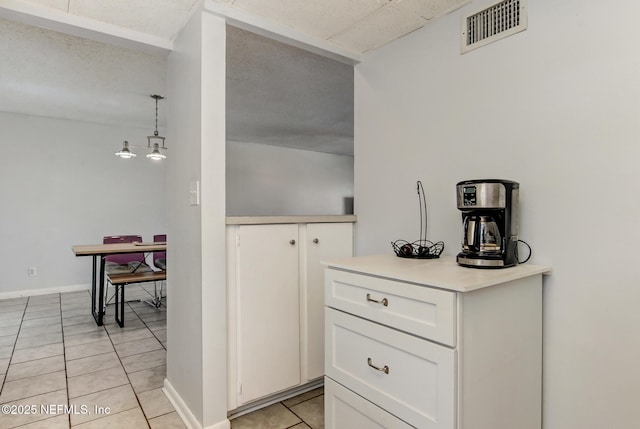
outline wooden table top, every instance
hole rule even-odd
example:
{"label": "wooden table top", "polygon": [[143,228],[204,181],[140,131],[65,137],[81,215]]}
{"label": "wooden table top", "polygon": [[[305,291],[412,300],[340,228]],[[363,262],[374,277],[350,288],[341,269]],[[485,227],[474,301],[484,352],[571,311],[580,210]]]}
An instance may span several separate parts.
{"label": "wooden table top", "polygon": [[121,243],[101,244],[79,245],[73,245],[72,250],[76,256],[84,256],[103,255],[127,253],[162,251],[166,251],[166,242],[145,242],[143,243],[137,242],[135,243]]}

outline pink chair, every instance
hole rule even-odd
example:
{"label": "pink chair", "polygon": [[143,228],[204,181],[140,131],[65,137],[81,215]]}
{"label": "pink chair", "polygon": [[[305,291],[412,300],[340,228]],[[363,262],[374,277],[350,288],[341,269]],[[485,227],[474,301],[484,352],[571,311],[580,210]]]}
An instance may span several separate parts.
{"label": "pink chair", "polygon": [[[153,263],[155,267],[161,270],[166,270],[166,251],[160,252],[153,252]],[[166,234],[161,234],[157,235],[154,235],[154,242],[162,242],[166,243]]]}
{"label": "pink chair", "polygon": [[[118,274],[124,274],[148,272],[153,271],[145,262],[144,252],[138,253],[129,253],[109,255],[105,256],[105,272],[107,275]],[[141,242],[143,241],[140,235],[119,235],[117,236],[107,236],[103,237],[103,244]],[[105,289],[105,307],[113,298],[108,299],[108,289],[109,283]]]}
{"label": "pink chair", "polygon": [[[162,271],[166,271],[166,251],[154,251],[153,254],[153,264],[155,268]],[[156,283],[154,281],[154,296],[153,300],[149,301],[144,301],[149,304],[159,309],[162,305],[162,299],[166,297],[163,294],[163,288],[166,281],[162,281],[160,285],[160,293],[158,294]],[[166,234],[159,234],[154,236],[153,241],[157,243],[159,242],[166,243]]]}
{"label": "pink chair", "polygon": [[[105,271],[110,274],[123,273],[140,272],[151,271],[151,268],[146,264],[144,254],[145,253],[130,253],[109,255],[105,256]],[[137,235],[121,235],[117,236],[107,236],[103,238],[103,244],[142,242],[141,236]]]}

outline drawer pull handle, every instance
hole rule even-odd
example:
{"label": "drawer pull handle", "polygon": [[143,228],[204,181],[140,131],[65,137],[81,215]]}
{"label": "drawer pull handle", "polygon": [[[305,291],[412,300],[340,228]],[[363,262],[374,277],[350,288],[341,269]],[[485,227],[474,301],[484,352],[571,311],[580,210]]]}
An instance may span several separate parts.
{"label": "drawer pull handle", "polygon": [[366,296],[367,301],[379,304],[381,304],[384,306],[388,306],[388,299],[386,298],[381,299],[383,300],[378,300],[371,298],[371,296],[372,295],[368,294]]}
{"label": "drawer pull handle", "polygon": [[370,358],[367,359],[368,366],[378,371],[383,372],[386,374],[389,374],[389,368],[386,364],[384,367],[378,367],[372,364],[372,359]]}

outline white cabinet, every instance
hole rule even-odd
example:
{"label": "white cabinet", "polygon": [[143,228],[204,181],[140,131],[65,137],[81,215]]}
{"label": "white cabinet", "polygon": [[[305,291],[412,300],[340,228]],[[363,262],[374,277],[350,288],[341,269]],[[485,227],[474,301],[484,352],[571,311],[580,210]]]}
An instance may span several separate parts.
{"label": "white cabinet", "polygon": [[542,274],[548,268],[531,266],[488,271],[459,267],[449,258],[428,261],[402,260],[392,255],[376,255],[340,261],[326,269],[325,308],[325,427],[329,429],[356,427],[360,429],[412,427],[423,429],[541,429],[542,320]]}
{"label": "white cabinet", "polygon": [[237,266],[235,286],[236,310],[238,396],[245,402],[300,384],[299,331],[298,246],[298,225],[240,226],[236,240],[236,260]]}
{"label": "white cabinet", "polygon": [[303,279],[301,300],[303,341],[302,348],[302,360],[303,380],[310,381],[324,376],[324,267],[320,262],[335,258],[345,258],[353,255],[353,228],[351,223],[315,223],[306,225],[301,238],[304,246],[300,249],[307,254],[301,257],[301,266]]}
{"label": "white cabinet", "polygon": [[326,315],[327,328],[330,332],[330,340],[325,347],[328,358],[327,376],[349,389],[361,395],[374,403],[383,405],[387,412],[403,418],[418,428],[452,428],[454,420],[455,351],[405,333],[332,309],[328,309]]}
{"label": "white cabinet", "polygon": [[352,223],[323,223],[301,224],[286,224],[234,225],[227,226],[228,353],[228,409],[232,410],[252,402],[296,387],[323,376],[324,340],[324,323],[323,268],[320,261],[325,259],[352,255]]}
{"label": "white cabinet", "polygon": [[324,390],[325,404],[325,427],[332,428],[385,429],[411,429],[411,426],[366,400],[327,377],[325,380]]}

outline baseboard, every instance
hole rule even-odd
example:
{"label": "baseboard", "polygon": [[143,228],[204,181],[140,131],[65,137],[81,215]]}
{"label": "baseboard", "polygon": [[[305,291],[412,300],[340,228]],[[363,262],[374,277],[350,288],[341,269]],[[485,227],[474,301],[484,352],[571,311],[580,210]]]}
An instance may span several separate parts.
{"label": "baseboard", "polygon": [[181,418],[183,422],[188,429],[203,429],[201,425],[196,418],[191,412],[177,392],[173,387],[171,383],[165,377],[163,391],[167,397],[174,407],[177,413]]}
{"label": "baseboard", "polygon": [[187,406],[168,380],[165,377],[163,391],[188,429],[230,429],[230,423],[228,419],[226,419],[213,425],[203,428],[191,411]]}
{"label": "baseboard", "polygon": [[226,419],[226,420],[223,421],[207,427],[207,428],[204,429],[230,429],[230,421]]}
{"label": "baseboard", "polygon": [[75,292],[80,291],[89,290],[91,286],[90,284],[79,284],[77,285],[73,285],[54,287],[42,289],[30,289],[17,291],[5,292],[0,293],[0,300],[5,299],[17,298],[21,297],[34,296],[58,293]]}

